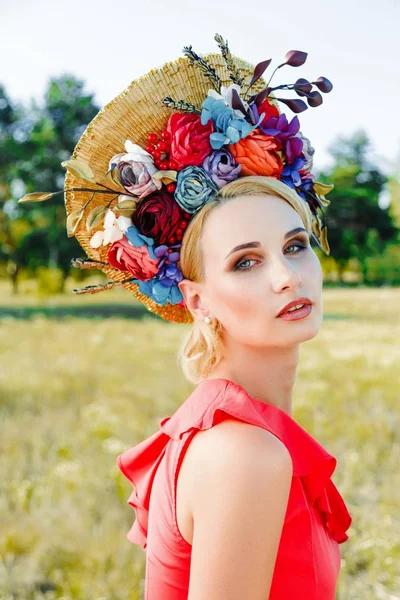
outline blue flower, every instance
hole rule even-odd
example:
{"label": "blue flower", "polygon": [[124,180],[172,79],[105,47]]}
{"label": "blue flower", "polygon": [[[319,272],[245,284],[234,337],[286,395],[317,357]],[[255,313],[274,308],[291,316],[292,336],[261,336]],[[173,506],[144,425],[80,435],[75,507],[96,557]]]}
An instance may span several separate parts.
{"label": "blue flower", "polygon": [[[177,285],[183,279],[183,275],[176,263],[179,261],[180,255],[178,248],[181,248],[181,243],[172,246],[162,245],[155,248],[154,253],[155,257],[161,259],[158,265],[159,270],[156,276],[147,281],[132,279],[133,282],[138,284],[140,293],[149,297],[158,304],[165,305],[168,301],[172,304],[178,304],[184,299]],[[169,252],[169,248],[178,249],[174,252]]]}
{"label": "blue flower", "polygon": [[155,250],[155,255],[161,259],[158,265],[159,270],[157,277],[162,285],[166,287],[170,287],[184,279],[181,271],[176,264],[180,258],[180,254],[179,250],[173,252],[169,252],[169,248],[180,248],[182,244],[177,244],[172,246],[162,245],[158,246]]}
{"label": "blue flower", "polygon": [[286,164],[283,169],[281,176],[281,180],[289,186],[289,187],[294,188],[301,184],[301,177],[299,172],[303,167],[306,161],[305,157],[297,157],[292,164]]}
{"label": "blue flower", "polygon": [[299,195],[305,200],[307,200],[307,197],[306,192],[313,192],[313,179],[308,177],[303,179],[302,178],[301,184],[296,190]]}
{"label": "blue flower", "polygon": [[218,190],[217,186],[210,178],[202,167],[190,166],[181,170],[178,174],[174,196],[176,202],[180,205],[182,209],[191,214],[194,213],[215,196]]}
{"label": "blue flower", "polygon": [[154,252],[153,246],[154,244],[154,240],[146,236],[142,235],[139,231],[135,226],[131,225],[125,230],[125,235],[129,242],[134,246],[138,247],[142,246],[146,244],[148,250],[149,256],[153,259],[158,259]]}
{"label": "blue flower", "polygon": [[148,281],[143,281],[135,279],[132,279],[133,282],[138,284],[140,293],[149,297],[158,304],[165,305],[169,302],[172,304],[179,304],[183,299],[183,297],[178,286],[176,285],[166,286],[156,277]]}
{"label": "blue flower", "polygon": [[259,122],[254,125],[250,124],[246,119],[237,115],[238,111],[229,106],[227,106],[223,99],[215,99],[210,96],[202,102],[201,122],[204,126],[211,119],[214,125],[216,131],[210,135],[210,145],[214,150],[219,149],[225,144],[232,144],[237,142],[248,135],[258,126],[262,119],[260,118]]}

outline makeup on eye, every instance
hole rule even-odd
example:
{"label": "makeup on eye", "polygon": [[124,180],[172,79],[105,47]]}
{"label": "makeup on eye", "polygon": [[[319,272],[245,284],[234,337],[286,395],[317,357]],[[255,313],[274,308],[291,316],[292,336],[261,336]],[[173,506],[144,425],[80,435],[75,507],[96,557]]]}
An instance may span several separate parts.
{"label": "makeup on eye", "polygon": [[[302,236],[302,238],[306,238],[306,240],[294,240],[286,247],[286,251],[287,249],[293,247],[297,247],[298,249],[296,251],[287,253],[290,255],[296,255],[308,249],[310,246],[308,242],[309,240],[308,236]],[[248,261],[253,261],[257,262],[257,260],[249,258],[245,255],[239,259],[234,264],[232,268],[233,271],[246,271],[251,269],[251,267],[244,269],[240,269],[240,265]]]}
{"label": "makeup on eye", "polygon": [[[258,241],[244,243],[234,247],[226,256],[225,259],[227,259],[230,255],[239,250],[249,248],[260,248],[262,244]],[[298,227],[287,232],[284,236],[284,241],[293,236],[299,233],[305,234],[305,239],[309,240],[308,234],[306,229],[302,227]]]}

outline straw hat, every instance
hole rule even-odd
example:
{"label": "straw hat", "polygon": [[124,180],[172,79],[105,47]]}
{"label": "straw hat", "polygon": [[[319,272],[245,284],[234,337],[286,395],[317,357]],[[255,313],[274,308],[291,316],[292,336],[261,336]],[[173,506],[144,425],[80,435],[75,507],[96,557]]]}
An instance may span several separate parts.
{"label": "straw hat", "polygon": [[[127,139],[144,149],[148,146],[148,135],[152,132],[160,132],[166,128],[171,115],[179,110],[179,103],[195,106],[199,113],[211,87],[206,65],[213,69],[220,84],[228,89],[236,78],[241,77],[241,89],[245,91],[251,86],[252,98],[267,87],[261,75],[269,60],[256,67],[230,53],[226,41],[215,35],[222,54],[212,53],[199,57],[186,47],[186,56],[165,64],[136,79],[123,91],[99,111],[83,133],[74,150],[70,161],[62,163],[67,169],[64,188],[68,236],[75,236],[89,258],[73,259],[72,264],[80,268],[96,268],[107,274],[109,281],[105,286],[87,286],[74,293],[94,293],[120,285],[127,289],[152,312],[169,321],[185,323],[193,322],[193,318],[183,302],[160,304],[151,297],[139,291],[139,284],[132,281],[132,274],[112,266],[108,259],[109,244],[101,244],[94,248],[91,242],[94,232],[103,230],[106,210],[114,210],[117,214],[128,217],[141,200],[130,195],[122,185],[120,180],[110,168],[110,158],[122,153]],[[320,186],[318,195],[314,190],[313,203],[326,206],[330,203],[322,196],[334,187],[314,182]],[[329,254],[324,223],[316,218],[316,234]],[[304,78],[295,90],[299,96],[311,97],[319,92],[307,93],[311,86]],[[35,194],[26,194],[19,202],[48,200],[53,194]],[[174,181],[173,171],[169,170],[162,181],[164,186]],[[278,102],[270,91],[268,98],[269,104],[279,110]],[[300,106],[301,100],[285,101],[293,109]],[[330,91],[326,78],[318,78],[326,83],[320,86],[321,91]],[[304,58],[306,54],[291,50]],[[311,98],[308,105],[317,106]]]}

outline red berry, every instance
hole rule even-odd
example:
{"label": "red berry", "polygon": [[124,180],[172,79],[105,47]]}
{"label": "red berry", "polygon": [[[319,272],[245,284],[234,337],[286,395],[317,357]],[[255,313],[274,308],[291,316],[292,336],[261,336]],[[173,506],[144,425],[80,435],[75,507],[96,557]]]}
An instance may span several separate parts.
{"label": "red berry", "polygon": [[154,152],[155,148],[156,147],[152,144],[148,144],[150,145],[147,145],[145,149],[146,151],[147,152],[151,154]]}
{"label": "red berry", "polygon": [[169,152],[170,145],[168,142],[164,141],[161,141],[157,142],[157,148],[162,152]]}
{"label": "red berry", "polygon": [[176,184],[172,183],[171,183],[167,185],[166,188],[169,193],[173,194],[176,188]]}
{"label": "red berry", "polygon": [[161,158],[161,154],[160,150],[156,149],[152,153],[155,160],[159,160]]}
{"label": "red berry", "polygon": [[170,245],[174,245],[176,241],[176,236],[172,235],[170,237],[169,235],[168,242]]}
{"label": "red berry", "polygon": [[182,229],[180,228],[179,228],[176,230],[176,234],[178,238],[182,238],[183,233],[184,233]]}
{"label": "red berry", "polygon": [[182,229],[186,228],[188,226],[188,222],[184,220],[182,220],[179,224],[179,228]]}
{"label": "red berry", "polygon": [[169,165],[168,161],[161,161],[160,164],[160,169],[163,170],[168,170],[168,163]]}
{"label": "red berry", "polygon": [[157,169],[162,170],[161,167],[161,162],[163,162],[158,159],[156,159],[155,161],[154,159],[154,164]]}
{"label": "red berry", "polygon": [[172,170],[177,170],[177,166],[178,166],[176,162],[177,161],[171,160],[169,162],[169,169]]}
{"label": "red berry", "polygon": [[171,135],[170,134],[167,130],[163,130],[160,135],[161,139],[165,141],[169,141],[171,139]]}
{"label": "red berry", "polygon": [[147,141],[148,139],[149,143],[154,144],[156,143],[158,139],[158,135],[156,133],[152,132],[147,137]]}

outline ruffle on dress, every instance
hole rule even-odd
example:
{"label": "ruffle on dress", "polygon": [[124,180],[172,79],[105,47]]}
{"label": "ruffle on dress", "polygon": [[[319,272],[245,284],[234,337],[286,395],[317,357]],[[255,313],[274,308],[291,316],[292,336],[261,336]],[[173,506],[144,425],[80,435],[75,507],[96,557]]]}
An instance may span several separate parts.
{"label": "ruffle on dress", "polygon": [[164,455],[167,444],[171,438],[160,430],[133,447],[118,456],[117,463],[120,470],[131,483],[134,488],[128,499],[128,504],[133,507],[136,517],[134,522],[131,528],[127,534],[127,539],[133,543],[140,544],[145,551],[147,544],[148,520],[150,499],[154,477],[158,467]]}
{"label": "ruffle on dress", "polygon": [[208,429],[224,419],[226,414],[268,430],[280,439],[287,448],[291,456],[293,464],[293,477],[300,477],[309,499],[319,510],[328,531],[332,538],[341,544],[349,538],[346,532],[353,521],[342,497],[331,479],[337,463],[336,459],[287,413],[275,406],[253,398],[239,385],[227,379],[217,378],[202,381],[187,399],[171,417],[166,417],[160,421],[160,430],[118,457],[118,466],[127,479],[134,485],[135,489],[127,501],[135,509],[136,519],[127,536],[131,542],[141,544],[145,550],[147,543],[148,512],[152,485],[155,473],[164,455],[169,439],[179,440],[185,433],[192,429]]}

